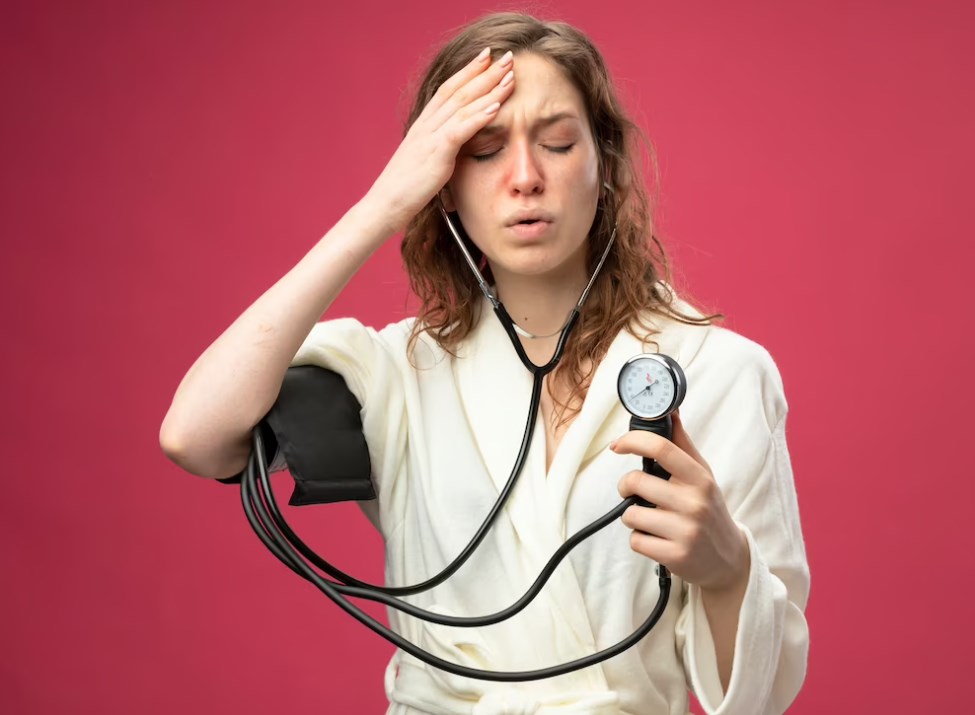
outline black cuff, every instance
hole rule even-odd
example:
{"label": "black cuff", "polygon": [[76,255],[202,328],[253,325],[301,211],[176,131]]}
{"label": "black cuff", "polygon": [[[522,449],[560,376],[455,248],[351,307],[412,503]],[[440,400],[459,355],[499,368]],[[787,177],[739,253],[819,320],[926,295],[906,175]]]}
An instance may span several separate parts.
{"label": "black cuff", "polygon": [[[371,478],[371,464],[360,417],[361,406],[339,374],[313,365],[288,368],[277,400],[260,425],[265,442],[267,455],[274,455],[280,447],[296,485],[288,504],[296,506],[351,500],[368,500],[376,497]],[[224,483],[240,483],[241,474],[231,478],[218,480]]]}

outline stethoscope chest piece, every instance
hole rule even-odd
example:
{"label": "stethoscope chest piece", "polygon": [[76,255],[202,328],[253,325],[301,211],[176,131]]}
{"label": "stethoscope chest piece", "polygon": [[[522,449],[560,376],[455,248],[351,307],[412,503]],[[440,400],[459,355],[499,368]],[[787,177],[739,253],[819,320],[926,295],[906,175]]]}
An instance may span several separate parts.
{"label": "stethoscope chest piece", "polygon": [[[644,353],[631,358],[621,368],[618,379],[618,393],[622,404],[631,415],[630,429],[649,431],[671,440],[673,431],[672,413],[678,409],[686,394],[687,379],[680,365],[672,357],[657,353]],[[669,478],[670,474],[652,459],[644,459],[644,471],[663,478]]]}

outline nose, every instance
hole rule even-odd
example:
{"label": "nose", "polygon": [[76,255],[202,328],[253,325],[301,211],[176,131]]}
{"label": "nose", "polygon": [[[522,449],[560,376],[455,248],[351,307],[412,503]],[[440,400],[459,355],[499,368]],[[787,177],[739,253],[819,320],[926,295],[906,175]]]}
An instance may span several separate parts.
{"label": "nose", "polygon": [[544,188],[544,178],[542,169],[530,143],[526,141],[511,142],[509,177],[509,189],[513,195],[527,195],[543,193]]}

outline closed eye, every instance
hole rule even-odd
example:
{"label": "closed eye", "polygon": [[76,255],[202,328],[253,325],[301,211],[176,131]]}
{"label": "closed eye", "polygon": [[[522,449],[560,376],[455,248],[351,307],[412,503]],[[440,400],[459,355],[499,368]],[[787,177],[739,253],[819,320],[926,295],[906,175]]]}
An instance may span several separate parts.
{"label": "closed eye", "polygon": [[561,154],[565,154],[572,150],[575,145],[574,143],[571,143],[567,145],[555,146],[545,146],[546,149],[551,152]]}
{"label": "closed eye", "polygon": [[497,155],[500,150],[501,149],[497,149],[492,151],[475,154],[471,154],[470,157],[474,160],[480,162],[486,161]]}
{"label": "closed eye", "polygon": [[[552,153],[561,154],[568,154],[574,147],[576,143],[572,143],[565,145],[542,145],[544,149]],[[474,160],[480,162],[488,161],[499,153],[503,147],[490,151],[485,151],[469,155]]]}

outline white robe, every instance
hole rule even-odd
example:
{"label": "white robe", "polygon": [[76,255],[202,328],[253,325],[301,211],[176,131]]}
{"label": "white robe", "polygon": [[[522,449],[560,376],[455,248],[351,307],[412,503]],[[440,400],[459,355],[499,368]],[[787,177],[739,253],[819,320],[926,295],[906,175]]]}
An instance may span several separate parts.
{"label": "white robe", "polygon": [[[805,674],[809,632],[803,615],[809,579],[785,434],[786,405],[777,369],[765,349],[723,328],[689,326],[656,316],[656,344],[645,345],[625,331],[617,336],[597,370],[582,409],[567,429],[546,475],[545,431],[539,420],[519,484],[490,534],[468,562],[444,584],[408,600],[426,609],[466,616],[491,614],[520,598],[564,539],[619,503],[617,484],[624,472],[640,468],[640,457],[610,453],[607,444],[628,430],[628,415],[619,403],[616,386],[620,366],[636,353],[661,351],[679,361],[690,385],[680,413],[687,431],[711,467],[732,515],[748,536],[752,568],[739,618],[732,677],[727,694],[722,691],[709,627],[698,589],[674,576],[669,606],[655,628],[633,648],[601,664],[555,678],[512,685],[451,676],[398,650],[387,669],[386,686],[391,715],[422,713],[489,715],[587,713],[602,715],[687,713],[687,689],[692,689],[709,714],[762,715],[783,712],[796,696]],[[386,547],[386,580],[389,585],[412,585],[441,570],[465,546],[490,509],[512,468],[524,429],[532,381],[491,310],[487,310],[454,358],[423,336],[410,359],[407,350],[411,319],[376,332],[349,318],[317,324],[295,357],[294,364],[317,364],[340,372],[360,402],[379,501],[363,507],[382,533]],[[660,593],[654,563],[629,548],[629,530],[617,521],[583,543],[561,564],[539,596],[526,609],[506,622],[480,628],[455,628],[429,624],[389,609],[392,627],[415,644],[459,664],[493,670],[532,670],[575,659],[612,645],[633,632],[648,616]]]}

